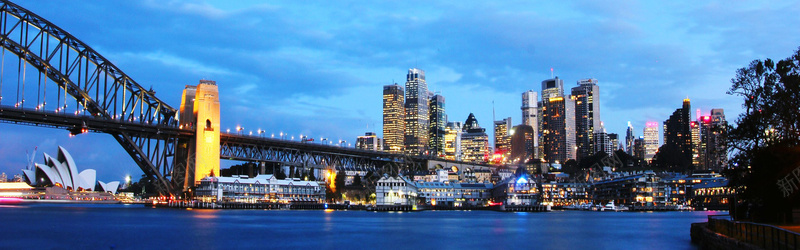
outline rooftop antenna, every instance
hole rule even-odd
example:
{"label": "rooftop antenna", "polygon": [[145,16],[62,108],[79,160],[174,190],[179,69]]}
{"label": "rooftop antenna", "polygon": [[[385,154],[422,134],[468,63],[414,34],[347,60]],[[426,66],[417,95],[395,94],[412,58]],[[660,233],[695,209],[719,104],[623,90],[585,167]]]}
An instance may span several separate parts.
{"label": "rooftop antenna", "polygon": [[550,68],[551,74],[551,79],[555,78],[554,77],[554,71],[553,67]]}
{"label": "rooftop antenna", "polygon": [[495,109],[494,100],[492,101],[493,115],[493,120],[492,120],[493,122],[496,121],[495,114]]}

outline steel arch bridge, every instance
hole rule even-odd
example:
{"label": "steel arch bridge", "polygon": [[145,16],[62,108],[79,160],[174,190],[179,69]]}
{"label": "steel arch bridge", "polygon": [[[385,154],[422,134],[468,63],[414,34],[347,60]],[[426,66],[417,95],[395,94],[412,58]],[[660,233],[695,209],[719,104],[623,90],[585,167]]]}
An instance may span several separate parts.
{"label": "steel arch bridge", "polygon": [[[155,96],[155,92],[144,88],[107,59],[68,32],[34,13],[8,0],[0,0],[0,42],[2,46],[0,70],[0,122],[66,129],[75,134],[86,132],[108,133],[114,137],[147,176],[154,179],[159,193],[166,195],[177,195],[187,189],[186,171],[194,171],[192,164],[184,165],[178,158],[191,157],[181,150],[181,142],[195,138],[195,131],[179,126],[177,110]],[[277,140],[222,133],[220,158],[245,161],[276,162],[287,165],[314,168],[348,165],[368,166],[380,173],[396,174],[405,169],[421,169],[421,159],[415,159],[402,155]],[[5,75],[16,73],[15,81],[4,81]],[[12,55],[12,60],[6,63],[6,51]],[[12,89],[14,93],[3,92],[5,83],[6,89]]]}

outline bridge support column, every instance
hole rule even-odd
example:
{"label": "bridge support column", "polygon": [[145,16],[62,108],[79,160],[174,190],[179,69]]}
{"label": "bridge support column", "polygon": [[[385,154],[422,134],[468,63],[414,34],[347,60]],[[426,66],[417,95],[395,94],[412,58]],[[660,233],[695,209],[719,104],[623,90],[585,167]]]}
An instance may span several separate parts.
{"label": "bridge support column", "polygon": [[[177,153],[176,161],[185,161],[186,170],[185,174],[184,191],[203,178],[207,176],[219,176],[220,164],[220,116],[218,88],[214,81],[205,80],[201,80],[197,86],[187,85],[184,91],[180,111],[180,118],[181,126],[190,128],[196,131],[196,136],[193,141],[179,144],[178,151],[189,151]],[[182,164],[174,164],[179,167]]]}

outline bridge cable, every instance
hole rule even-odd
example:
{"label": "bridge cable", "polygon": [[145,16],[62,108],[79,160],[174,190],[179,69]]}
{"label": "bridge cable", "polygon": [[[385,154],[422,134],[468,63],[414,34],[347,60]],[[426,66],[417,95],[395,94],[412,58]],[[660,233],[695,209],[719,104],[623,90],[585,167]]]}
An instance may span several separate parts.
{"label": "bridge cable", "polygon": [[18,75],[17,88],[16,90],[17,92],[15,106],[16,107],[20,106],[19,105],[19,100],[20,84],[20,80],[19,76],[21,71],[22,57],[19,57],[18,60],[18,72],[17,77]]}

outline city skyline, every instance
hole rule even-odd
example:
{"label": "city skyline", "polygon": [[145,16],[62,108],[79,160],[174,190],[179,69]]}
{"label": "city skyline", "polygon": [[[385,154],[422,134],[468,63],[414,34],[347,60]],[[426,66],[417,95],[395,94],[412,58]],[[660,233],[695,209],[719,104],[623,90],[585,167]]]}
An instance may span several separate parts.
{"label": "city skyline", "polygon": [[[598,78],[601,91],[603,118],[608,132],[621,134],[630,119],[639,134],[647,121],[663,122],[687,95],[704,114],[712,108],[724,108],[732,122],[741,110],[738,98],[724,94],[736,69],[755,59],[781,59],[800,44],[798,31],[773,32],[761,26],[799,19],[791,15],[799,4],[711,3],[700,6],[666,3],[660,6],[608,6],[590,3],[561,3],[542,6],[490,3],[465,7],[446,3],[429,3],[401,17],[402,4],[344,6],[257,5],[252,2],[239,2],[235,5],[219,2],[173,2],[162,4],[147,2],[99,3],[27,2],[22,6],[54,22],[94,48],[142,84],[151,87],[173,107],[179,107],[182,88],[201,79],[216,80],[220,88],[221,129],[244,126],[245,132],[263,130],[269,135],[282,133],[353,142],[365,132],[381,132],[380,87],[399,82],[409,67],[427,71],[429,88],[447,97],[447,114],[455,122],[472,113],[485,124],[491,124],[492,101],[496,102],[497,117],[508,117],[521,122],[519,94],[527,90],[540,91],[538,83],[551,77],[551,67],[570,89],[583,78]],[[17,175],[25,161],[25,152],[37,147],[49,151],[62,144],[76,155],[82,165],[100,169],[113,164],[124,165],[102,179],[121,179],[124,174],[141,175],[140,170],[112,138],[103,134],[85,134],[70,139],[63,130],[1,124],[0,172]],[[667,11],[662,15],[649,15],[657,11]],[[760,35],[740,37],[744,32]]]}

